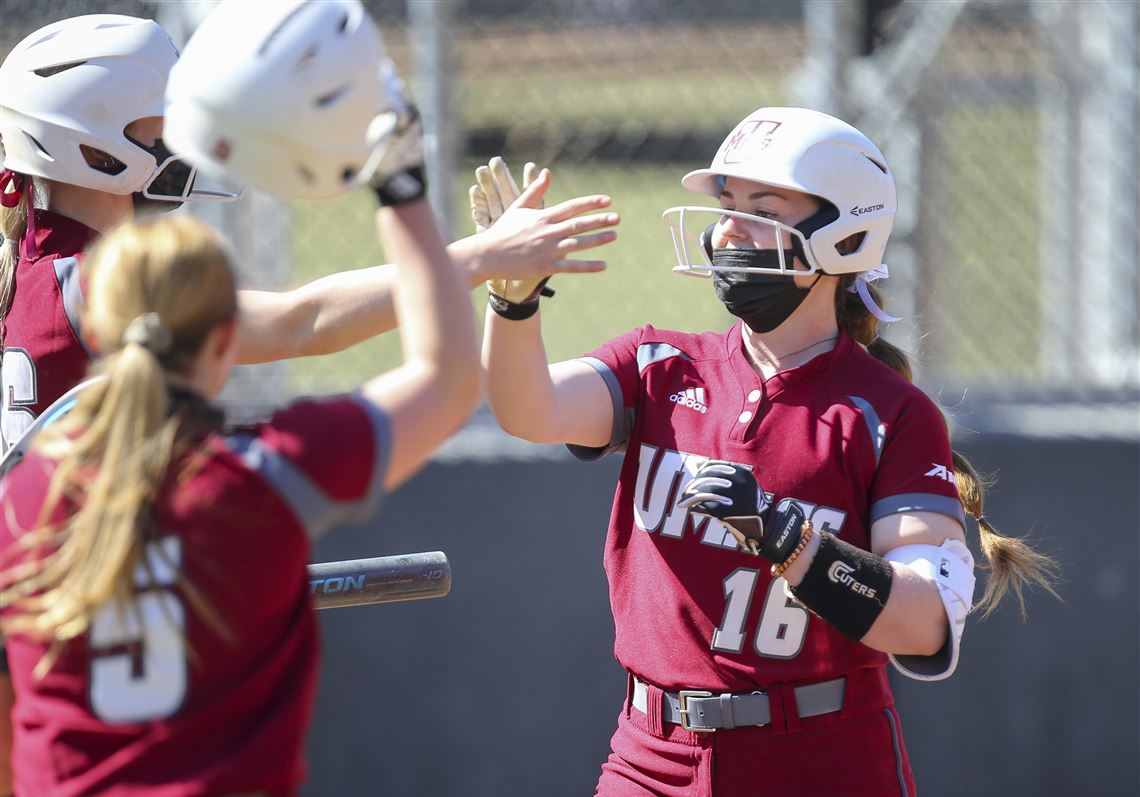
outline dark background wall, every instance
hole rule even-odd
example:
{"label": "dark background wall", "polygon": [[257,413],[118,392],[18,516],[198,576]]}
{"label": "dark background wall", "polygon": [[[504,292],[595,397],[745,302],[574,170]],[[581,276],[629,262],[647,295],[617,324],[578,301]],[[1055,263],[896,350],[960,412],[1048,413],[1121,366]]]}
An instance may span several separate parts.
{"label": "dark background wall", "polygon": [[[445,599],[322,612],[325,656],[318,708],[309,743],[311,778],[305,794],[591,795],[625,691],[625,676],[612,658],[612,627],[601,564],[603,539],[619,460],[588,465],[549,456],[545,460],[433,465],[392,496],[371,528],[339,531],[317,544],[315,561],[427,550],[446,550],[453,567],[453,590]],[[1140,560],[1140,448],[1134,443],[1038,440],[980,435],[961,448],[977,465],[999,477],[986,513],[1006,533],[1027,532],[1064,565],[1063,603],[1036,593],[1029,597],[1029,621],[1022,624],[1011,604],[989,619],[968,624],[959,670],[951,680],[932,684],[895,679],[907,742],[923,797],[958,795],[1140,795],[1140,592],[1136,583]]]}

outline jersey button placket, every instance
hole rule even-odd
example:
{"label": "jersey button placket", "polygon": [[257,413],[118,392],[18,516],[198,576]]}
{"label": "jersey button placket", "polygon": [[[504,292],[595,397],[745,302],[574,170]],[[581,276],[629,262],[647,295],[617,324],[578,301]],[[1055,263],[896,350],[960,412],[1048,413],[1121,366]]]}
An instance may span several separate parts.
{"label": "jersey button placket", "polygon": [[731,436],[735,440],[743,440],[747,438],[754,427],[758,417],[762,414],[761,409],[763,405],[764,396],[763,385],[752,389],[746,396],[741,410],[734,425]]}

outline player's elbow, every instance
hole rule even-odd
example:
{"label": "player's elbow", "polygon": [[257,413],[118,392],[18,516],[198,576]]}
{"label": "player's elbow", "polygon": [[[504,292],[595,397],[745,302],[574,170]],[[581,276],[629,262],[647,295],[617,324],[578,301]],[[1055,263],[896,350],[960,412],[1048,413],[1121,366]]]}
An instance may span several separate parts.
{"label": "player's elbow", "polygon": [[949,631],[946,616],[942,615],[933,622],[924,624],[914,631],[911,641],[913,648],[912,655],[923,656],[933,656],[939,653],[945,646]]}

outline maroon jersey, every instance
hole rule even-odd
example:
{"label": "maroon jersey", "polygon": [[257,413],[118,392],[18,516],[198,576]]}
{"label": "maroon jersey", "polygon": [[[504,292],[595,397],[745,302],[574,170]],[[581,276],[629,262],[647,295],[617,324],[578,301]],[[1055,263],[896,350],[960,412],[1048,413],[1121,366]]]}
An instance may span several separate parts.
{"label": "maroon jersey", "polygon": [[[785,580],[771,578],[768,563],[744,552],[720,521],[676,507],[677,498],[698,467],[712,458],[750,465],[770,500],[798,502],[815,527],[868,550],[871,523],[896,512],[934,511],[965,521],[951,469],[951,450],[944,420],[930,399],[841,333],[834,350],[764,381],[745,358],[739,322],[726,333],[688,334],[645,327],[608,342],[583,359],[603,375],[614,403],[615,427],[609,450],[626,450],[610,520],[604,560],[616,629],[615,656],[629,671],[661,688],[745,692],[779,683],[825,680],[863,668],[884,668],[887,656],[848,639],[792,599]],[[577,456],[591,459],[604,451],[571,447]]]}
{"label": "maroon jersey", "polygon": [[[17,698],[13,717],[16,793],[25,795],[135,797],[182,797],[263,792],[278,797],[293,795],[304,777],[303,744],[314,700],[319,654],[306,570],[312,537],[335,523],[365,518],[377,508],[389,449],[387,419],[363,400],[343,397],[291,404],[264,424],[204,440],[207,457],[180,477],[172,476],[154,508],[159,538],[147,548],[150,569],[139,568],[135,578],[139,590],[138,615],[106,607],[95,615],[88,633],[70,643],[44,679],[32,675],[47,646],[19,634],[5,639]],[[0,532],[0,558],[7,569],[27,554],[13,543],[37,520],[51,473],[51,463],[33,454],[0,482],[0,511],[14,512],[15,525]],[[213,625],[179,584],[181,574],[222,622]]]}
{"label": "maroon jersey", "polygon": [[36,212],[34,245],[27,235],[20,243],[20,256],[15,275],[15,292],[9,312],[3,322],[2,401],[0,405],[0,453],[15,443],[36,417],[64,393],[83,379],[91,359],[79,335],[79,315],[82,299],[79,277],[79,261],[82,250],[98,235],[95,231],[69,218],[40,209]]}

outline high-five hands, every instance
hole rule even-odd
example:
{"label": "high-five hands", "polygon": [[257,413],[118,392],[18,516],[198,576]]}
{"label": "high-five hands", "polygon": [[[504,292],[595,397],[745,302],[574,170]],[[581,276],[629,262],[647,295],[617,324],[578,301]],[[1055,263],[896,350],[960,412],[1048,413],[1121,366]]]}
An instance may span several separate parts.
{"label": "high-five hands", "polygon": [[801,540],[801,530],[805,517],[801,508],[794,502],[778,512],[767,501],[750,467],[723,461],[711,460],[698,469],[683,491],[679,506],[719,519],[748,552],[761,556],[778,565],[788,559]]}
{"label": "high-five hands", "polygon": [[619,224],[620,218],[616,213],[581,214],[608,207],[611,201],[606,195],[589,195],[568,200],[544,209],[543,200],[550,183],[550,171],[528,163],[524,169],[524,188],[521,193],[503,158],[496,157],[476,171],[477,184],[469,188],[472,217],[480,237],[485,236],[488,248],[496,258],[485,271],[496,276],[487,281],[492,309],[508,318],[526,318],[534,313],[546,281],[552,274],[595,272],[605,269],[605,260],[568,260],[570,254],[606,244],[616,238],[616,232],[605,229]]}

